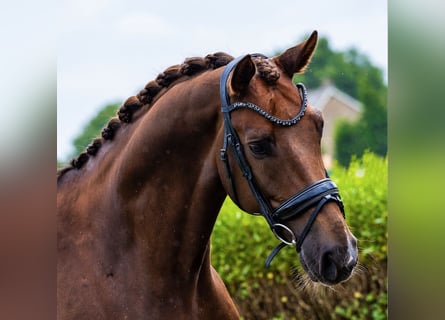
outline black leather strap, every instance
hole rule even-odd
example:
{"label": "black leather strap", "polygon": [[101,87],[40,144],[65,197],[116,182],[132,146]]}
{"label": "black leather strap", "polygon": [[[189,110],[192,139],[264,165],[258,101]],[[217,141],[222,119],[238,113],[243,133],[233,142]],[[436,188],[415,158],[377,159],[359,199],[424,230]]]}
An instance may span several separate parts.
{"label": "black leather strap", "polygon": [[277,207],[272,214],[275,219],[282,220],[287,220],[292,218],[304,212],[322,200],[325,196],[330,195],[335,196],[339,196],[339,192],[337,187],[335,183],[331,180],[329,178],[325,178],[314,183],[305,188],[299,192],[293,195]]}

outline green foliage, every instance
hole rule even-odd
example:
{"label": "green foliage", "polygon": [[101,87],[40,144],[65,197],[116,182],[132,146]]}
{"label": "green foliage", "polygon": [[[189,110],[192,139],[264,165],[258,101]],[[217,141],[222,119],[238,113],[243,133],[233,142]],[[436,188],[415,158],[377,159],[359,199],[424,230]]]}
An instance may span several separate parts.
{"label": "green foliage", "polygon": [[[334,297],[339,301],[328,307],[333,320],[341,316],[345,319],[368,319],[372,313],[371,319],[384,319],[386,307],[386,270],[387,240],[386,222],[387,218],[387,160],[366,151],[361,159],[353,158],[349,167],[345,168],[337,164],[332,168],[331,176],[340,189],[345,206],[347,223],[358,240],[361,268],[367,270],[362,275],[365,279],[360,280],[357,288],[352,289],[352,293],[348,291],[340,291],[340,296]],[[249,215],[243,212],[227,198],[222,208],[212,234],[212,263],[223,279],[232,295],[236,300],[241,311],[248,313],[253,304],[258,304],[259,308],[264,308],[264,303],[254,299],[270,299],[270,309],[278,313],[268,314],[271,319],[274,315],[280,320],[286,316],[279,317],[279,313],[295,312],[299,308],[303,308],[301,297],[295,298],[295,293],[289,290],[292,280],[291,270],[295,270],[295,266],[299,264],[297,254],[293,248],[284,248],[272,262],[270,269],[264,269],[265,258],[278,243],[263,218]],[[307,304],[312,304],[312,309],[327,303],[323,301],[310,302],[303,300]],[[289,303],[294,297],[296,303]],[[369,288],[377,288],[368,293]],[[321,318],[329,318],[325,313]],[[366,317],[360,318],[366,313]]]}
{"label": "green foliage", "polygon": [[363,295],[358,292],[355,295],[355,300],[350,304],[346,306],[340,305],[335,308],[335,314],[332,319],[357,320],[368,319],[379,320],[383,320],[387,319],[387,292],[375,293],[372,292],[365,295]]}
{"label": "green foliage", "polygon": [[221,210],[219,217],[216,222],[214,230],[212,234],[212,263],[228,285],[231,292],[237,292],[243,297],[252,293],[251,289],[259,287],[254,279],[259,279],[266,278],[271,280],[276,276],[278,281],[285,281],[280,273],[284,272],[292,266],[297,258],[296,254],[294,250],[282,250],[280,253],[280,263],[272,263],[270,270],[265,270],[264,265],[265,259],[271,251],[278,243],[269,228],[265,220],[261,217],[252,216],[242,211],[228,198],[227,198]]}
{"label": "green foliage", "polygon": [[372,65],[366,55],[362,54],[353,48],[343,52],[336,52],[330,47],[329,42],[326,38],[320,38],[318,42],[316,50],[305,73],[301,75],[296,75],[294,80],[303,82],[310,88],[316,88],[320,86],[324,80],[330,80],[341,90],[345,92],[349,95],[365,103],[370,97],[366,96],[367,87],[370,86],[369,90],[375,90],[375,92],[380,92],[385,90],[386,86],[383,81],[383,77],[382,70]]}
{"label": "green foliage", "polygon": [[114,104],[109,104],[103,107],[96,116],[89,121],[85,126],[83,130],[73,141],[75,149],[73,156],[80,154],[91,142],[96,137],[100,136],[101,129],[105,126],[112,117],[116,115],[116,111],[120,105],[119,103],[112,103]]}
{"label": "green foliage", "polygon": [[356,135],[357,129],[361,123],[354,123],[347,120],[340,119],[336,124],[336,130],[334,131],[335,151],[337,161],[343,166],[346,167],[354,156],[362,156],[366,142],[363,135]]}
{"label": "green foliage", "polygon": [[362,260],[374,259],[381,260],[386,259],[387,249],[387,232],[386,228],[387,220],[387,158],[383,158],[366,151],[361,159],[353,158],[348,169],[346,169],[338,165],[333,168],[332,178],[339,187],[345,205],[346,217],[351,230],[359,240],[358,244],[361,250],[361,256]]}

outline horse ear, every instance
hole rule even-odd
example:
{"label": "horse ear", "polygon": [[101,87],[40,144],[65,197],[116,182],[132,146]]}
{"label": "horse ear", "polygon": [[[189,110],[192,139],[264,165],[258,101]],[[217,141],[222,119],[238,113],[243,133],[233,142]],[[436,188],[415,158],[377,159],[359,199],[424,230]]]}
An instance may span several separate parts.
{"label": "horse ear", "polygon": [[230,95],[239,95],[245,92],[247,88],[250,81],[255,74],[256,70],[253,62],[250,55],[246,55],[243,59],[238,62],[231,76],[229,83],[229,91]]}
{"label": "horse ear", "polygon": [[274,58],[276,62],[291,78],[296,73],[303,73],[307,65],[308,65],[313,54],[317,43],[318,36],[317,31],[313,31],[313,32],[307,40],[293,47],[288,49],[280,55]]}

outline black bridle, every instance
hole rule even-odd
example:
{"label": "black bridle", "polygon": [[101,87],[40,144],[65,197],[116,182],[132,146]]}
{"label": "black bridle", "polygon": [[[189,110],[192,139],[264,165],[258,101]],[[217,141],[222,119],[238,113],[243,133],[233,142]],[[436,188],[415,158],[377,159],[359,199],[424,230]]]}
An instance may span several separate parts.
{"label": "black bridle", "polygon": [[[222,111],[224,118],[224,140],[221,152],[221,159],[224,164],[234,202],[241,208],[227,154],[229,146],[260,208],[260,213],[254,215],[262,215],[266,220],[274,234],[281,242],[272,252],[266,260],[265,266],[268,267],[276,254],[286,245],[295,246],[299,254],[302,244],[320,211],[325,204],[330,201],[336,202],[344,216],[344,207],[337,187],[326,173],[326,178],[313,183],[291,196],[274,209],[261,191],[249,164],[244,154],[242,145],[236,132],[232,125],[230,113],[235,110],[241,108],[251,109],[275,124],[281,126],[291,126],[297,124],[305,112],[307,105],[307,93],[305,87],[302,83],[296,84],[302,98],[301,110],[294,118],[285,120],[274,117],[260,107],[250,102],[236,102],[231,105],[227,87],[227,82],[231,71],[244,56],[241,56],[228,64],[223,71],[220,81],[220,93],[222,105]],[[298,239],[290,228],[286,226],[285,222],[298,216],[315,206],[314,210],[310,216],[306,225]],[[287,234],[285,238],[282,233]]]}

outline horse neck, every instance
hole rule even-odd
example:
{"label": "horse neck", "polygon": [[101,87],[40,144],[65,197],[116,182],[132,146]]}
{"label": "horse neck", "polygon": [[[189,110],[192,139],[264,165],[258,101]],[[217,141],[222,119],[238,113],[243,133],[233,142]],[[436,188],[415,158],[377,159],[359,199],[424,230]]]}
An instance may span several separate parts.
{"label": "horse neck", "polygon": [[217,138],[222,129],[218,85],[219,71],[205,73],[195,78],[178,84],[167,91],[137,123],[131,124],[136,126],[130,140],[121,152],[120,163],[116,171],[116,191],[120,206],[119,211],[125,213],[135,246],[144,262],[150,266],[153,275],[157,269],[164,277],[170,273],[177,278],[183,275],[190,278],[190,274],[201,269],[203,263],[208,263],[209,247],[209,239],[219,210],[225,197],[216,166],[216,156],[220,147]]}

